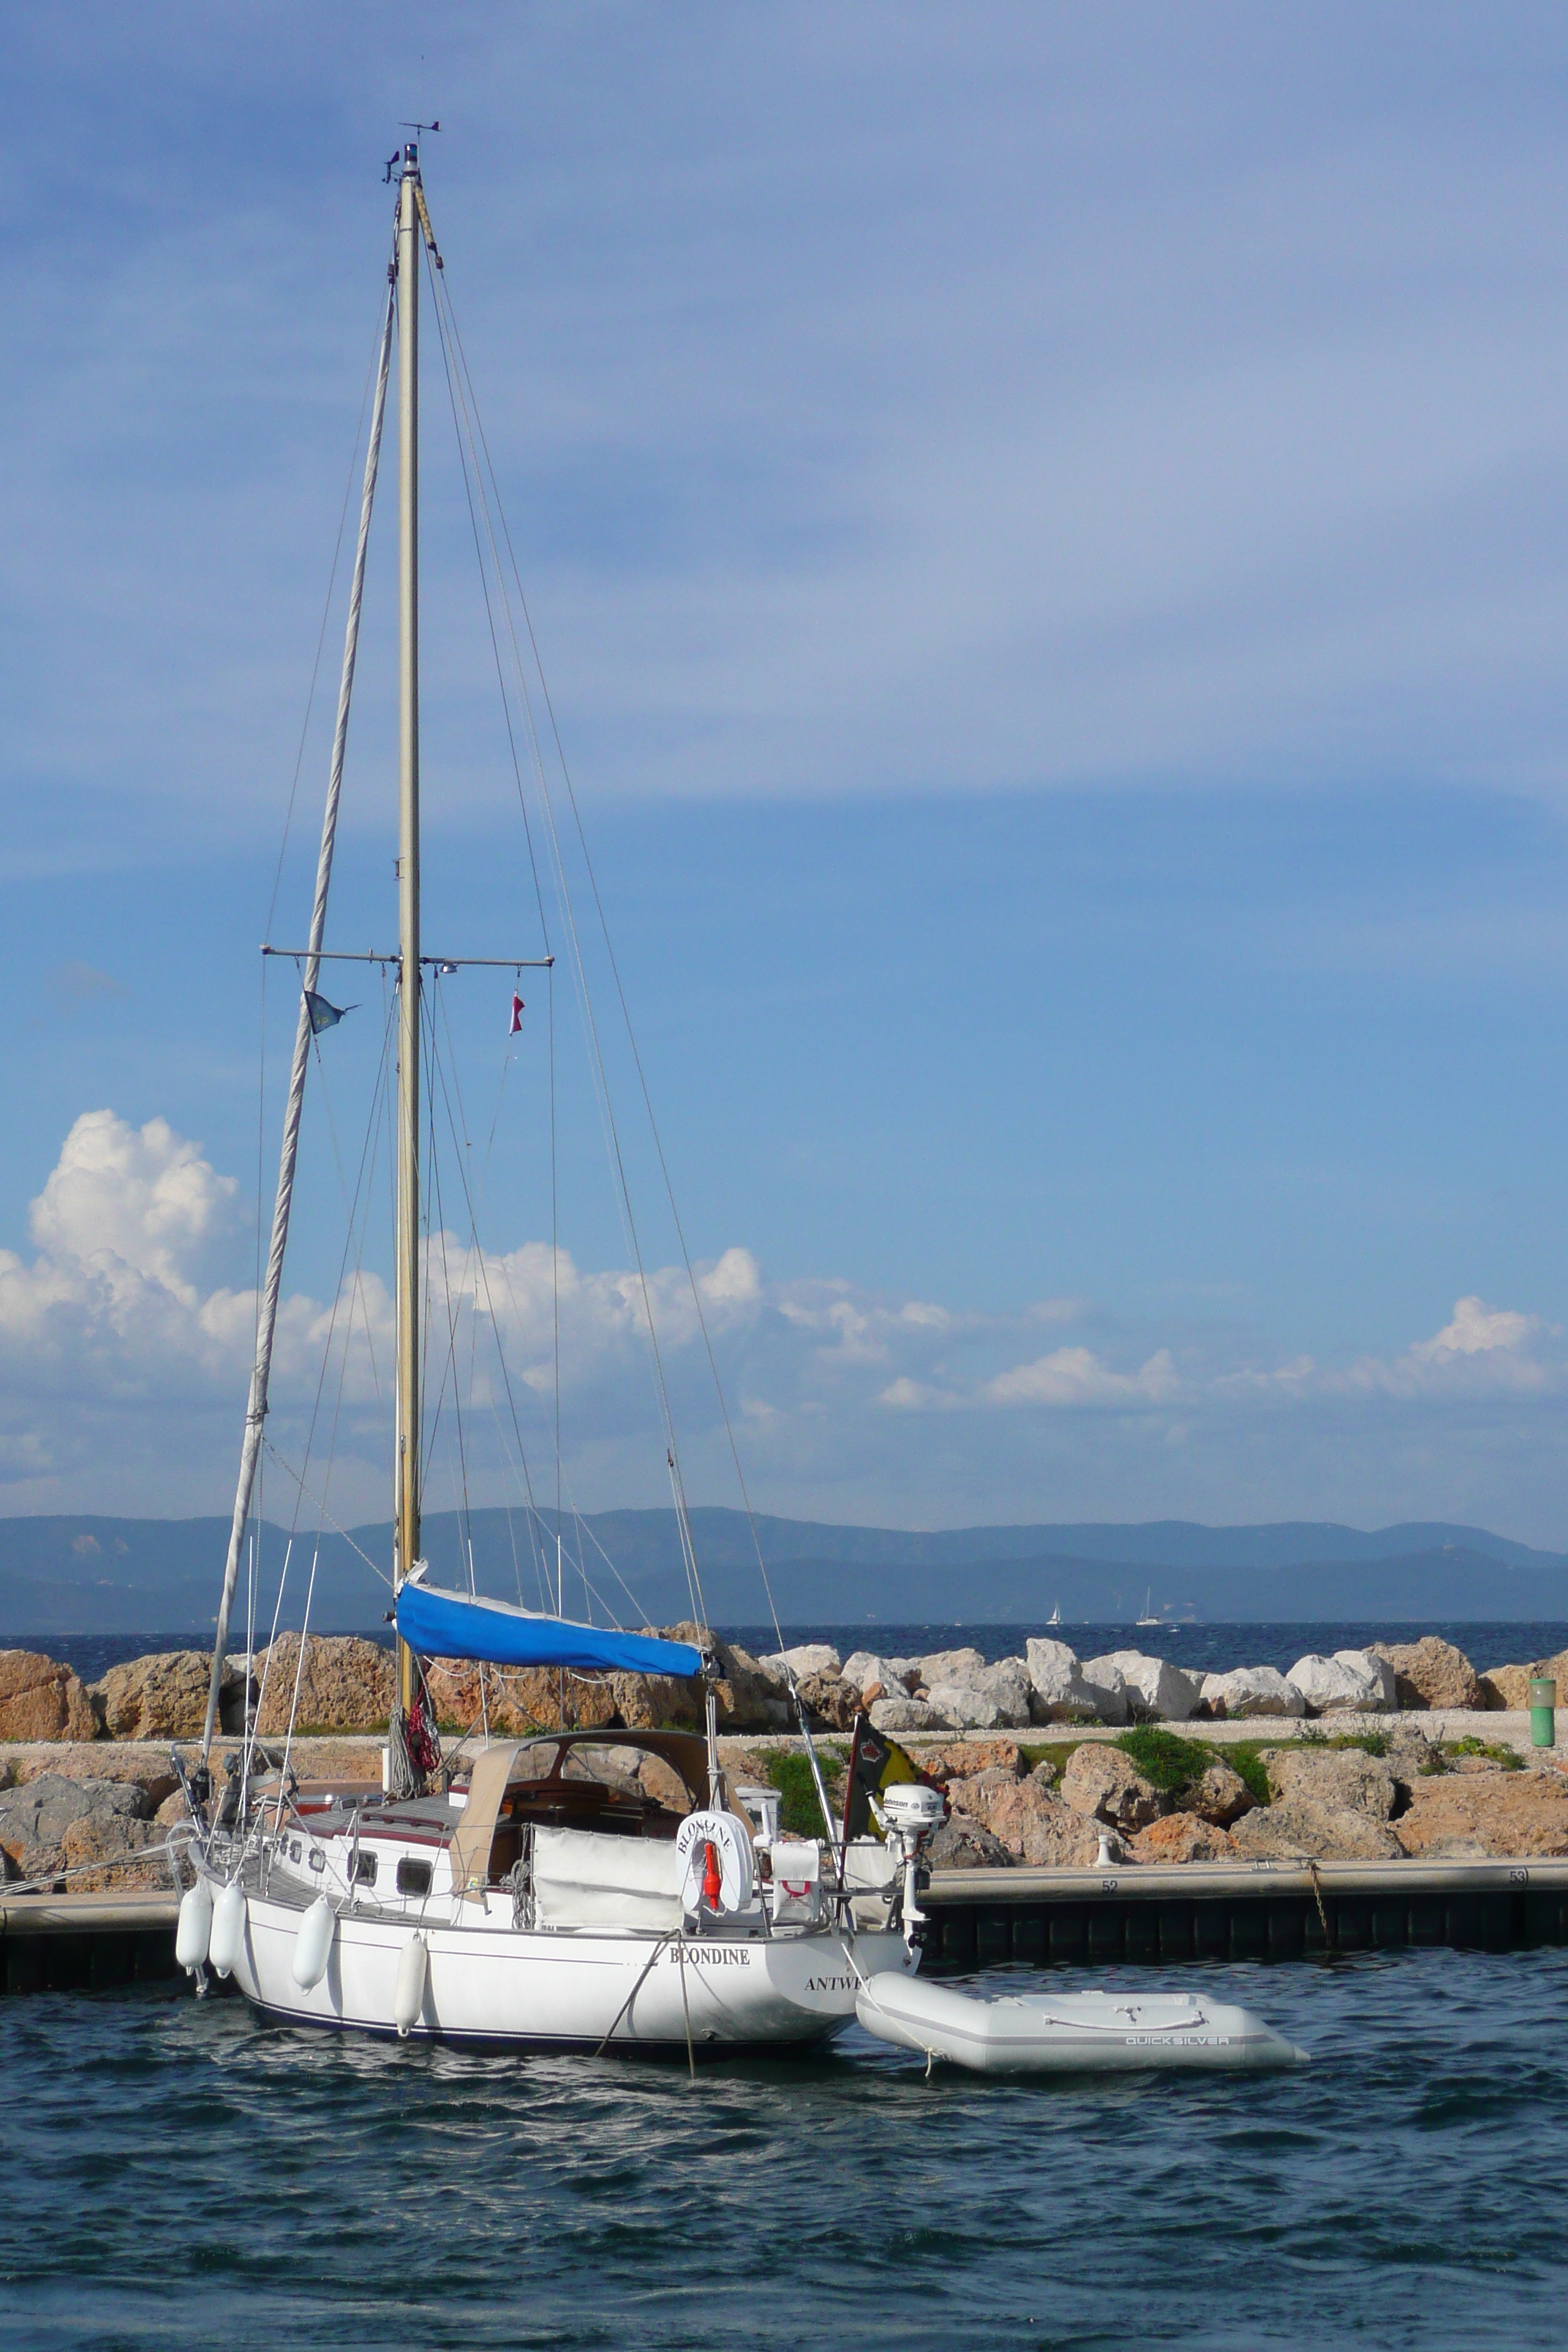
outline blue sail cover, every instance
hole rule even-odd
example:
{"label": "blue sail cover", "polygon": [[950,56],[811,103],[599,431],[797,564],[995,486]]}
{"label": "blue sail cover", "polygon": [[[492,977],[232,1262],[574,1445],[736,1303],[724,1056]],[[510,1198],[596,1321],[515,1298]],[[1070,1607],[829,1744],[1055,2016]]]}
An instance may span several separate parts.
{"label": "blue sail cover", "polygon": [[396,1625],[401,1639],[422,1656],[456,1656],[476,1661],[524,1667],[556,1667],[580,1671],[626,1671],[684,1677],[700,1674],[702,1655],[695,1645],[532,1613],[497,1601],[442,1591],[422,1583],[405,1582],[396,1598]]}

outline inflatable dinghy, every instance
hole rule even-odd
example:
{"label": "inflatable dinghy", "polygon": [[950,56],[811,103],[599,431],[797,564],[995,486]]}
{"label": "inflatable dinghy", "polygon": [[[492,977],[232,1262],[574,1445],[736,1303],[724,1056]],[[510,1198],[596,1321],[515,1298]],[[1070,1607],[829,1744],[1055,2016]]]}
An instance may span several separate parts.
{"label": "inflatable dinghy", "polygon": [[1191,1996],[1117,1994],[1102,1991],[1028,1995],[977,1995],[902,1975],[880,1971],[868,1979],[856,2000],[858,2022],[882,2041],[985,2073],[1116,2071],[1152,2068],[1274,2070],[1307,2063],[1308,2055],[1247,2011]]}

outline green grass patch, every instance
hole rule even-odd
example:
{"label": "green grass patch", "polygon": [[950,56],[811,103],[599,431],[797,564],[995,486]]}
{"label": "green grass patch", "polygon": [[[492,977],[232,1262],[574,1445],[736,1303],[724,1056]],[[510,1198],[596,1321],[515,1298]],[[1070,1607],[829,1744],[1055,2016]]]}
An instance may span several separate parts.
{"label": "green grass patch", "polygon": [[[1258,1805],[1267,1807],[1273,1799],[1261,1753],[1262,1743],[1243,1741],[1226,1745],[1222,1750],[1216,1750],[1243,1781]],[[1272,1741],[1266,1744],[1271,1747],[1279,1744]]]}
{"label": "green grass patch", "polygon": [[1194,1784],[1214,1759],[1214,1752],[1207,1745],[1176,1734],[1159,1725],[1137,1725],[1121,1734],[1113,1744],[1128,1756],[1137,1771],[1156,1789],[1175,1796]]}
{"label": "green grass patch", "polygon": [[1444,1757],[1479,1757],[1487,1759],[1506,1770],[1519,1771],[1524,1769],[1524,1759],[1514,1748],[1506,1746],[1486,1743],[1473,1736],[1468,1736],[1446,1745],[1441,1752]]}
{"label": "green grass patch", "polygon": [[[787,1833],[813,1841],[824,1835],[824,1822],[809,1761],[805,1753],[771,1749],[763,1758],[763,1769],[768,1782],[782,1794],[781,1826]],[[846,1759],[840,1752],[819,1746],[816,1753],[831,1804],[835,1780],[841,1778]]]}

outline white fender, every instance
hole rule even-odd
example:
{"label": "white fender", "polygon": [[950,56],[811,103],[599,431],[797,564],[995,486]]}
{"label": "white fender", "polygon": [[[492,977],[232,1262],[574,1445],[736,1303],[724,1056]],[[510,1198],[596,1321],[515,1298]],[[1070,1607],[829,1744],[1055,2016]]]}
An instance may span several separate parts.
{"label": "white fender", "polygon": [[394,2019],[400,2039],[407,2037],[422,2009],[427,1969],[427,1950],[424,1937],[416,1932],[404,1949],[399,1960],[393,2008]]}
{"label": "white fender", "polygon": [[312,1990],[325,1976],[337,1920],[325,1895],[317,1897],[305,1913],[297,1934],[290,1971],[295,1984],[304,1990]]}
{"label": "white fender", "polygon": [[222,1887],[213,1903],[207,1956],[220,1979],[228,1977],[244,1946],[247,1908],[244,1889],[237,1879]]}
{"label": "white fender", "polygon": [[709,1844],[713,1847],[719,1865],[721,1886],[716,1909],[728,1914],[745,1908],[752,1900],[753,1881],[752,1849],[744,1829],[732,1814],[705,1809],[690,1814],[682,1822],[675,1841],[685,1907],[695,1912],[702,1902]]}
{"label": "white fender", "polygon": [[195,1885],[184,1893],[179,1907],[175,1946],[176,1963],[191,1974],[207,1959],[213,1916],[213,1898],[210,1882],[198,1874]]}

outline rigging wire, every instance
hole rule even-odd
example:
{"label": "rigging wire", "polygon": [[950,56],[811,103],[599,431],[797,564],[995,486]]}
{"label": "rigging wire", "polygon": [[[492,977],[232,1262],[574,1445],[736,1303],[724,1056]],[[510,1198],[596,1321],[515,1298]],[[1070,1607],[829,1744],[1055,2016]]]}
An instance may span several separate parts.
{"label": "rigging wire", "polygon": [[[458,441],[466,488],[471,459],[479,512],[482,513],[504,614],[533,754],[535,771],[562,910],[590,1051],[590,1065],[595,1073],[600,1109],[618,1191],[618,1206],[635,1263],[649,1345],[657,1399],[665,1426],[667,1455],[683,1559],[694,1613],[700,1622],[705,1621],[706,1610],[691,1534],[683,1482],[679,1467],[673,1414],[639,1234],[632,1204],[620,1137],[608,1087],[607,1071],[586,976],[586,967],[566,878],[566,870],[532,709],[531,697],[510,613],[510,605],[486,489],[485,471],[478,451],[483,443],[482,427],[479,427],[479,443],[474,440],[474,426],[468,423],[470,407],[477,414],[477,404],[459,336],[446,273],[432,272],[432,289]],[[499,646],[495,637],[488,571],[480,550],[481,579],[493,644],[498,651],[498,671],[503,699],[507,699],[505,681],[499,669]],[[608,945],[608,934],[603,908],[590,863],[589,873],[599,919]],[[515,740],[509,722],[509,739],[514,745],[514,772],[526,824],[526,799],[522,792],[521,772],[515,764]],[[629,1034],[629,1014],[612,952],[611,960]],[[574,793],[571,797],[579,839],[586,848]],[[498,509],[500,497],[490,468],[490,485]],[[455,371],[447,355],[448,335],[458,362]],[[473,497],[470,493],[470,515],[478,540]],[[570,778],[563,757],[562,769],[571,795]],[[559,729],[555,730],[558,757],[560,753]],[[519,594],[527,614],[519,578]],[[528,620],[529,633],[532,643],[531,620]],[[643,1090],[646,1104],[647,1097],[646,1082]]]}
{"label": "rigging wire", "polygon": [[783,1647],[783,1635],[740,1453],[685,1233],[598,882],[514,550],[458,324],[450,287],[443,272],[442,286],[461,373],[468,385],[478,433],[545,709],[626,1033],[627,1039],[677,1234],[753,1547],[775,1633]]}
{"label": "rigging wire", "polygon": [[371,394],[384,329],[385,293],[378,296],[375,333],[373,341],[335,541],[315,653],[263,936],[270,937],[295,806],[335,585],[358,464],[360,443]]}

